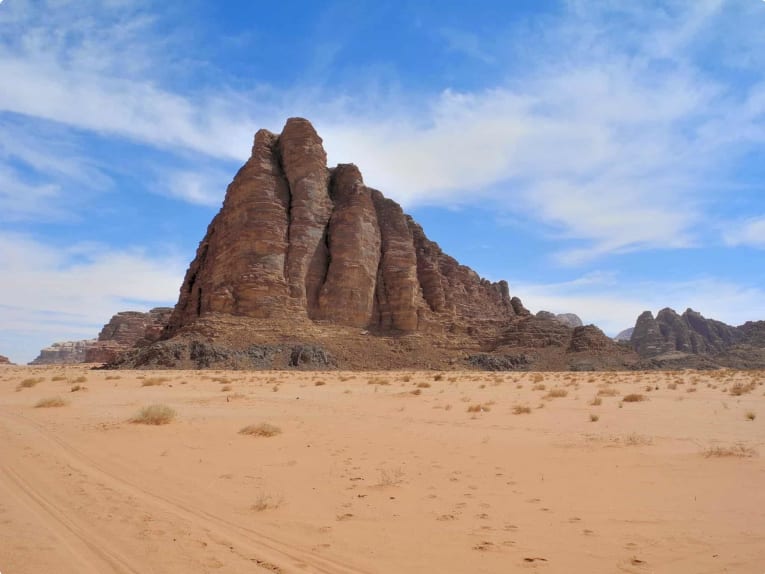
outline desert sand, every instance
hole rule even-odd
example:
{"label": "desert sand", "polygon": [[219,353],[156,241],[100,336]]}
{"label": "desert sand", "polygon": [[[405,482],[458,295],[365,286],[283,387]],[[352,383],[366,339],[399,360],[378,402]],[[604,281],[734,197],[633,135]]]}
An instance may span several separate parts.
{"label": "desert sand", "polygon": [[[349,573],[501,573],[514,572],[765,573],[765,376],[762,372],[596,373],[125,371],[95,371],[79,367],[0,367],[0,570],[3,574],[268,572]],[[141,408],[156,403],[175,410],[175,418],[163,426],[131,422]],[[645,400],[624,401],[631,393]],[[250,425],[255,434],[239,433]]]}

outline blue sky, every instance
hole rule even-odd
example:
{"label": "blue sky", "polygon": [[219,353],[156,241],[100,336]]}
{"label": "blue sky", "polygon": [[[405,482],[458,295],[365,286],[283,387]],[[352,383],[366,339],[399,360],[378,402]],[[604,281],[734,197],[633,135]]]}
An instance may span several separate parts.
{"label": "blue sky", "polygon": [[492,280],[505,279],[531,310],[574,312],[612,334],[631,325],[641,310],[689,306],[732,324],[765,317],[765,76],[765,3],[760,0],[600,0],[410,1],[155,2],[139,0],[3,0],[0,11],[0,352],[22,363],[52,341],[93,337],[114,312],[174,303],[185,270],[234,173],[248,156],[254,132],[262,126],[278,132],[288,116],[309,117],[324,139],[331,163],[355,162],[369,184],[403,204],[445,251]]}

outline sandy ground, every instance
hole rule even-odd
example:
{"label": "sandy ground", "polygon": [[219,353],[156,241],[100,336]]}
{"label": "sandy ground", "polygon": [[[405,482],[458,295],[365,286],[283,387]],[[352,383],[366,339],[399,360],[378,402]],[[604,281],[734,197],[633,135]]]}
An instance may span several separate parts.
{"label": "sandy ground", "polygon": [[[200,371],[90,371],[83,367],[4,367],[0,369],[0,570],[3,574],[269,572],[344,573],[501,573],[514,572],[765,573],[765,377],[762,373],[538,374],[442,373],[325,373]],[[157,403],[172,407],[178,415],[170,424],[154,426],[128,422],[141,407]],[[269,437],[239,434],[241,428],[262,423],[278,426],[282,433]],[[39,400],[61,396],[65,406],[35,409]],[[629,393],[643,394],[644,402],[623,402]]]}

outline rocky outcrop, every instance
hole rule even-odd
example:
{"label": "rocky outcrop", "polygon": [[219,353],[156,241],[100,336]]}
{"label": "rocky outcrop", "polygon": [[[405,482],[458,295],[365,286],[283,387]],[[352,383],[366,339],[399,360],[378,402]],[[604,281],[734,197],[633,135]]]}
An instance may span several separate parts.
{"label": "rocky outcrop", "polygon": [[681,316],[668,307],[660,311],[655,318],[651,312],[647,311],[640,315],[630,339],[630,344],[643,360],[638,364],[642,368],[709,368],[724,366],[739,368],[765,368],[765,322],[750,322],[738,327],[732,326],[716,320],[706,318],[698,312],[688,308]]}
{"label": "rocky outcrop", "polygon": [[537,313],[536,317],[543,319],[554,320],[573,329],[584,325],[581,319],[578,315],[572,313],[556,314],[542,310]]}
{"label": "rocky outcrop", "polygon": [[613,365],[623,366],[624,349],[587,328],[579,333],[581,322],[575,315],[533,317],[504,281],[490,282],[442,251],[398,204],[366,185],[359,169],[351,163],[328,169],[321,139],[306,119],[290,118],[280,135],[261,129],[255,136],[251,155],[228,187],[222,208],[210,223],[185,276],[176,305],[160,341],[125,354],[110,367],[139,368],[155,366],[261,368],[437,368],[470,366],[489,369],[568,368],[574,360],[600,365],[598,357],[614,350],[618,359]]}
{"label": "rocky outcrop", "polygon": [[347,163],[328,170],[321,139],[307,120],[292,117],[279,135],[261,129],[256,135],[251,156],[229,186],[223,206],[210,225],[185,276],[178,303],[169,322],[169,336],[206,315],[217,313],[261,319],[295,318],[384,332],[406,333],[447,329],[453,324],[465,324],[482,320],[507,321],[524,309],[518,300],[514,305],[506,282],[491,283],[445,254],[397,204],[365,185],[358,167]]}
{"label": "rocky outcrop", "polygon": [[85,362],[85,358],[88,347],[94,344],[96,340],[83,340],[81,341],[71,341],[54,343],[50,346],[41,350],[38,356],[29,364],[34,365],[65,364],[73,364]]}
{"label": "rocky outcrop", "polygon": [[136,346],[145,346],[159,340],[172,312],[172,308],[166,307],[159,307],[146,312],[126,311],[118,313],[112,317],[99,333],[98,340],[88,346],[85,353],[84,362],[91,363],[105,363],[113,361],[122,353]]}
{"label": "rocky outcrop", "polygon": [[0,355],[0,365],[13,365],[13,364],[7,357]]}
{"label": "rocky outcrop", "polygon": [[104,326],[96,339],[55,343],[41,351],[38,357],[30,363],[34,365],[91,363],[104,363],[113,361],[122,353],[136,346],[146,346],[160,339],[173,308],[159,307],[146,312],[127,311],[118,313]]}
{"label": "rocky outcrop", "polygon": [[626,342],[628,343],[631,339],[632,335],[634,331],[634,327],[632,327],[619,332],[613,339],[618,342]]}

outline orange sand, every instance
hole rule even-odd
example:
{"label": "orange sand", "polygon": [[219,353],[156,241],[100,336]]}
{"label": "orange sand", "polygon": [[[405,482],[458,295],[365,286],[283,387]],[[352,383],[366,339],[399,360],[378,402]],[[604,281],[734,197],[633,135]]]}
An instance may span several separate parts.
{"label": "orange sand", "polygon": [[[765,573],[765,376],[761,373],[617,373],[611,374],[365,373],[90,371],[83,367],[0,367],[0,570],[3,574],[128,573],[500,573],[534,571],[549,573]],[[166,404],[178,412],[175,421],[161,427],[127,422],[143,405]],[[238,434],[241,427],[268,422],[283,431],[271,438]],[[33,408],[39,400],[59,395],[69,403],[62,407]],[[588,404],[606,387],[618,393],[595,406]],[[641,392],[647,401],[623,404],[622,396]],[[21,380],[40,377],[43,382],[16,390]],[[543,398],[553,388],[565,389],[567,396]],[[738,381],[746,392],[736,397],[729,392]],[[530,406],[530,414],[513,414],[516,406]],[[87,389],[69,392],[78,377]],[[141,386],[154,377],[160,385]]]}

